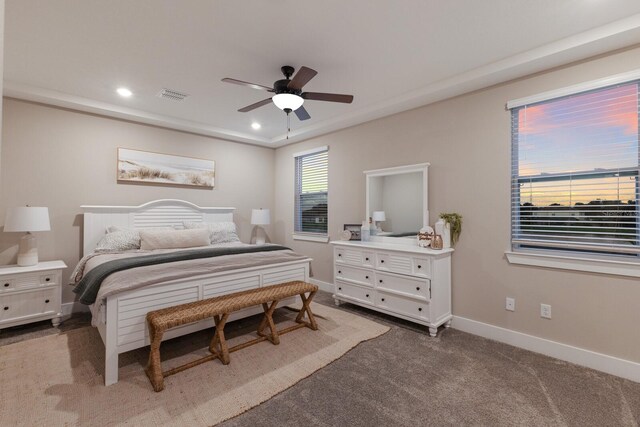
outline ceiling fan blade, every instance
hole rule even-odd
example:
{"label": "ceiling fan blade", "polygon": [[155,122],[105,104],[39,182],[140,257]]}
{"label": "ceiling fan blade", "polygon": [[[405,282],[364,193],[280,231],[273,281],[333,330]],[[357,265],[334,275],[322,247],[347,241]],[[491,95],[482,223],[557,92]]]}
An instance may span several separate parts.
{"label": "ceiling fan blade", "polygon": [[238,110],[238,112],[248,112],[260,107],[268,104],[272,102],[272,98],[268,98],[250,105],[245,107]]}
{"label": "ceiling fan blade", "polygon": [[257,84],[247,82],[235,79],[229,78],[223,78],[222,81],[225,82],[240,85],[249,87],[254,89],[263,90],[270,92],[273,92],[273,89],[269,87]]}
{"label": "ceiling fan blade", "polygon": [[294,111],[299,120],[301,120],[301,121],[310,119],[310,116],[306,110],[303,106],[300,106],[299,108]]}
{"label": "ceiling fan blade", "polygon": [[323,101],[335,102],[344,103],[351,103],[354,99],[353,95],[339,94],[325,93],[309,92],[305,92],[300,95],[304,99]]}
{"label": "ceiling fan blade", "polygon": [[311,80],[318,72],[305,66],[302,66],[295,75],[292,80],[288,83],[287,88],[295,90],[301,90],[303,86]]}

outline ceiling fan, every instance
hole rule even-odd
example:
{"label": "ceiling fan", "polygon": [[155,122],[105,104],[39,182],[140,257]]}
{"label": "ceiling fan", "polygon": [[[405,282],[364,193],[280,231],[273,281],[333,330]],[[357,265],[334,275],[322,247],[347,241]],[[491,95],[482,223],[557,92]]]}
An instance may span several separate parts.
{"label": "ceiling fan", "polygon": [[261,85],[230,78],[225,78],[221,80],[225,82],[249,87],[255,89],[267,91],[276,94],[271,97],[247,106],[238,110],[240,112],[248,112],[272,102],[288,115],[294,111],[299,120],[306,120],[311,117],[303,106],[304,100],[313,100],[346,103],[350,103],[354,100],[352,95],[312,92],[303,92],[302,89],[318,72],[303,65],[293,77],[295,69],[290,66],[282,66],[281,70],[285,77],[285,79],[278,80],[273,84],[273,88]]}

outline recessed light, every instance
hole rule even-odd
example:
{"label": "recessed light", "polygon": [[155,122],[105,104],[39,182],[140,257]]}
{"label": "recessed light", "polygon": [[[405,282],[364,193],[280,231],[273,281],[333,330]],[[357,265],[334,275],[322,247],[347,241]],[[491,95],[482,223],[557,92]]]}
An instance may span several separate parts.
{"label": "recessed light", "polygon": [[254,121],[251,125],[252,128],[256,130],[260,129],[261,127],[261,125],[259,123],[255,122]]}
{"label": "recessed light", "polygon": [[128,89],[123,87],[121,87],[117,89],[117,92],[120,96],[125,97],[130,97],[132,94],[131,90]]}

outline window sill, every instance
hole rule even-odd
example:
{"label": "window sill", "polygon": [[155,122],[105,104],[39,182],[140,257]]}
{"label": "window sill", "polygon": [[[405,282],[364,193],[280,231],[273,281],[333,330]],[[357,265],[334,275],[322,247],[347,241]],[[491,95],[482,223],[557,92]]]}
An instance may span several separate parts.
{"label": "window sill", "polygon": [[328,235],[321,235],[299,234],[293,234],[293,240],[309,241],[313,242],[326,243],[330,240]]}
{"label": "window sill", "polygon": [[612,260],[607,260],[600,258],[594,258],[565,255],[553,255],[541,253],[505,251],[505,254],[509,263],[514,264],[534,266],[577,271],[599,273],[613,275],[635,277],[640,277],[640,262]]}

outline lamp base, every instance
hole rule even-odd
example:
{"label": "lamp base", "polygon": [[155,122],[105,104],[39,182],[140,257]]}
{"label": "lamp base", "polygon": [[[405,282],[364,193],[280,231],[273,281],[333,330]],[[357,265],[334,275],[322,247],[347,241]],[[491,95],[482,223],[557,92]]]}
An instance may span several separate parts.
{"label": "lamp base", "polygon": [[256,227],[256,231],[255,244],[258,245],[264,245],[266,241],[266,232],[259,226]]}
{"label": "lamp base", "polygon": [[37,265],[38,261],[37,240],[35,236],[28,232],[27,234],[20,239],[19,249],[17,261],[18,266],[24,267],[29,266]]}

